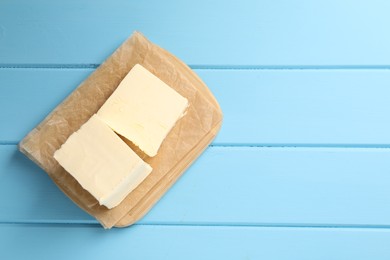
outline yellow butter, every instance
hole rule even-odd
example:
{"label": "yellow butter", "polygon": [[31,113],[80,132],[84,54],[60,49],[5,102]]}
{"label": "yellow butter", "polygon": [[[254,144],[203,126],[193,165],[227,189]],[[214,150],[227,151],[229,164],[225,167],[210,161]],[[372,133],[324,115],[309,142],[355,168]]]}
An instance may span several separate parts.
{"label": "yellow butter", "polygon": [[139,64],[136,64],[133,68],[122,81],[118,87],[100,109],[97,114],[100,118],[116,132],[131,141],[148,155],[152,157],[156,155],[162,143],[177,121],[183,116],[188,105],[188,100],[181,95]]}
{"label": "yellow butter", "polygon": [[146,163],[107,126],[98,116],[94,115],[76,132],[72,134],[62,146],[55,152],[54,157],[64,169],[68,172],[80,183],[82,187],[93,195],[100,203],[108,208],[112,208],[116,206],[134,189],[150,174],[152,168]]}

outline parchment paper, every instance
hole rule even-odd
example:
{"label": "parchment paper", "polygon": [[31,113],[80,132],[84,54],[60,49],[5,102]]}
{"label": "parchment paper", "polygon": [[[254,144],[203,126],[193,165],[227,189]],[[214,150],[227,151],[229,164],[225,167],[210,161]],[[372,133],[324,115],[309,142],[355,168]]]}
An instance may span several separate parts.
{"label": "parchment paper", "polygon": [[[216,100],[207,87],[191,69],[173,55],[152,43],[137,31],[127,40],[35,128],[19,143],[20,150],[47,172],[59,188],[80,207],[93,216],[106,228],[129,226],[141,218],[148,211],[210,143],[220,128],[222,121],[222,112]],[[153,168],[152,173],[116,207],[111,210],[99,205],[98,201],[87,191],[83,189],[77,181],[59,165],[53,157],[54,152],[100,108],[130,70],[138,62],[190,101],[186,116],[180,119],[164,141],[157,155],[151,158],[146,155],[129,141],[123,138],[126,143]]]}

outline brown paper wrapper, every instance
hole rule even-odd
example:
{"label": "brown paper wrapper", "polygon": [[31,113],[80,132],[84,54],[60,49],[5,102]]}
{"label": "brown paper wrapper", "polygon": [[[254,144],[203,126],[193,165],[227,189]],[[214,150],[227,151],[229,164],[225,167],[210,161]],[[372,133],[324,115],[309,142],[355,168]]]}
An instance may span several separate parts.
{"label": "brown paper wrapper", "polygon": [[[80,207],[99,221],[105,228],[129,226],[144,216],[194,160],[200,155],[217,134],[222,122],[222,112],[215,98],[207,87],[192,70],[177,58],[165,50],[152,43],[136,31],[132,36],[123,43],[117,50],[82,83],[35,128],[19,143],[20,150],[47,172],[59,188]],[[123,140],[154,169],[152,173],[115,208],[111,209],[99,205],[98,201],[87,191],[67,172],[61,167],[53,157],[54,152],[98,110],[108,98],[131,69],[138,62],[190,101],[186,116],[180,119],[164,141],[156,157],[148,157],[128,140]]]}

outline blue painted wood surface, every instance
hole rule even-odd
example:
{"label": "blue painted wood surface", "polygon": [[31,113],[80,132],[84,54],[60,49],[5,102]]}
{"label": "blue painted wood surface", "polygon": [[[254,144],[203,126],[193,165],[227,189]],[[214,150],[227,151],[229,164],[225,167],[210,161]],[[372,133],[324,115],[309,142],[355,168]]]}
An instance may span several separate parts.
{"label": "blue painted wood surface", "polygon": [[[197,69],[196,71],[208,85],[220,103],[225,115],[222,130],[213,143],[217,145],[243,145],[300,146],[350,146],[377,147],[390,146],[390,120],[387,120],[390,110],[388,103],[390,99],[390,70],[225,70],[213,70]],[[0,133],[0,142],[16,143],[38,123],[65,97],[84,79],[91,73],[92,69],[13,69],[0,69],[0,84],[5,90],[0,96],[0,103],[9,109],[0,110],[0,122],[9,122]],[[16,115],[23,115],[22,120]]]}
{"label": "blue painted wood surface", "polygon": [[[210,147],[145,218],[140,221],[141,224],[175,224],[214,225],[319,226],[352,226],[363,225],[369,227],[385,226],[390,228],[390,207],[383,206],[390,194],[386,180],[390,171],[390,151],[386,149],[377,149],[323,148],[276,148],[254,147]],[[56,187],[43,171],[18,152],[14,144],[0,147],[0,198],[15,197],[12,201],[2,199],[2,206],[8,210],[0,211],[0,222],[71,223],[97,223],[93,219],[73,205]]]}
{"label": "blue painted wood surface", "polygon": [[[259,1],[249,0],[229,3],[225,1],[109,1],[69,0],[61,3],[45,0],[1,0],[0,8],[0,259],[105,259],[110,258],[167,259],[390,259],[390,227],[390,37],[388,33],[390,2],[385,0],[359,1],[323,1],[295,0]],[[213,144],[151,211],[135,226],[127,229],[106,231],[62,194],[43,171],[17,151],[16,143],[44,117],[104,60],[134,30],[139,30],[152,40],[180,57],[202,77],[218,99],[225,114],[223,128]]]}
{"label": "blue painted wood surface", "polygon": [[390,41],[387,31],[390,2],[386,0],[368,0],[364,1],[344,0],[315,0],[283,0],[265,1],[247,0],[242,2],[217,0],[178,1],[170,0],[161,2],[157,0],[139,1],[116,0],[112,2],[101,0],[69,0],[61,4],[48,0],[29,1],[25,0],[2,0],[0,11],[1,37],[0,62],[6,64],[94,64],[102,62],[133,30],[142,31],[152,40],[176,54],[186,62],[193,65],[214,65],[229,66],[233,65],[284,66],[324,66],[330,65],[377,66],[389,66],[390,52],[388,48]]}
{"label": "blue painted wood surface", "polygon": [[44,260],[57,259],[62,260],[75,259],[95,259],[99,260],[112,259],[184,259],[234,259],[275,259],[282,260],[299,259],[303,260],[322,259],[387,259],[390,253],[388,242],[390,238],[390,230],[373,229],[305,228],[222,227],[214,226],[161,226],[155,225],[149,226],[135,226],[130,229],[106,231],[94,226],[76,225],[13,225],[5,224],[0,226],[0,244],[9,250],[0,250],[1,259],[31,259],[31,255]]}

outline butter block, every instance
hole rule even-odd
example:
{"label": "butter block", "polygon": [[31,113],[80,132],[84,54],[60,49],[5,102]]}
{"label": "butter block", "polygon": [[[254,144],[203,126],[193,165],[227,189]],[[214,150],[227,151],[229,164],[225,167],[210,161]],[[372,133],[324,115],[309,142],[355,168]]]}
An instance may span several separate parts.
{"label": "butter block", "polygon": [[179,119],[183,116],[188,105],[188,100],[182,96],[142,66],[137,63],[121,82],[117,88],[100,109],[97,114],[100,118],[116,132],[131,141],[148,155],[152,157],[156,155],[163,141]]}
{"label": "butter block", "polygon": [[71,135],[63,145],[54,153],[54,157],[64,169],[68,172],[80,183],[83,188],[89,192],[99,201],[100,205],[104,205],[109,209],[115,207],[150,174],[152,168],[139,157],[114,131],[95,115],[94,115],[77,131]]}

